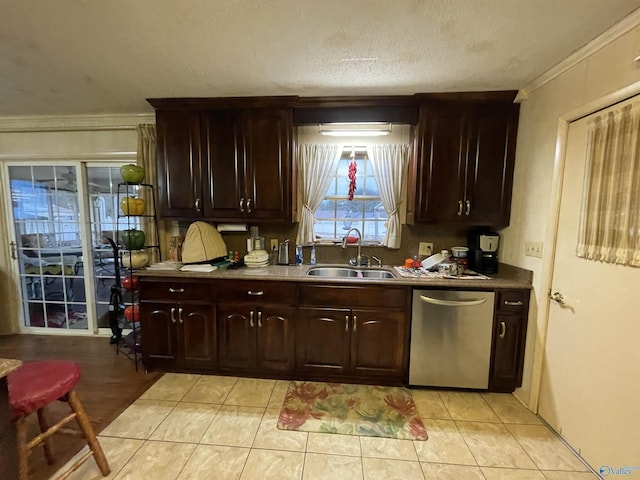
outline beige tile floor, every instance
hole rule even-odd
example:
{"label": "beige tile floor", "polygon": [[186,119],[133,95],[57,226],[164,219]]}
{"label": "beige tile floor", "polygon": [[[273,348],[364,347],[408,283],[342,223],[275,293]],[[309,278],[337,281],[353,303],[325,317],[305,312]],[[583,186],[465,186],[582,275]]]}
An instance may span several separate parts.
{"label": "beige tile floor", "polygon": [[[178,374],[166,374],[100,434],[99,439],[110,463],[113,479],[193,480],[204,479],[227,480],[321,480],[592,480],[598,478],[534,415],[509,394],[414,390],[414,398],[429,434],[429,441],[417,441],[286,431],[276,429],[278,413],[289,382],[283,381],[243,378]],[[91,459],[69,477],[75,480],[102,479],[94,463]]]}

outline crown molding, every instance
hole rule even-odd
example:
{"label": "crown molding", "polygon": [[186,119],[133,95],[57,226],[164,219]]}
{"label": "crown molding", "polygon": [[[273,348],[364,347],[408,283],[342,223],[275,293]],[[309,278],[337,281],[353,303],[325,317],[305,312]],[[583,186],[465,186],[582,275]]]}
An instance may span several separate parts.
{"label": "crown molding", "polygon": [[[520,102],[527,99],[529,94],[550,82],[565,72],[591,56],[598,51],[640,25],[640,9],[637,9],[620,21],[595,38],[544,73],[520,89],[516,97],[515,102]],[[631,57],[630,61],[635,60]]]}
{"label": "crown molding", "polygon": [[51,132],[84,131],[129,130],[134,130],[138,124],[147,123],[155,123],[155,114],[117,114],[115,115],[75,115],[53,116],[30,116],[0,117],[0,133],[31,132]]}

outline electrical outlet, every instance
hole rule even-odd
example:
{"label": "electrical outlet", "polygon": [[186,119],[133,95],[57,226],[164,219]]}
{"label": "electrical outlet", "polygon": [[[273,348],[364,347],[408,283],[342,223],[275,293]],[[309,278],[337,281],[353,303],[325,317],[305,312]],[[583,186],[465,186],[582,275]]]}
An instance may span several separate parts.
{"label": "electrical outlet", "polygon": [[432,255],[433,251],[433,243],[431,242],[419,242],[419,252],[418,252],[420,256],[428,256]]}
{"label": "electrical outlet", "polygon": [[270,244],[271,250],[277,250],[278,248],[278,240],[277,238],[274,238],[270,239]]}
{"label": "electrical outlet", "polygon": [[528,256],[542,258],[543,254],[543,242],[531,241],[525,241],[525,256]]}

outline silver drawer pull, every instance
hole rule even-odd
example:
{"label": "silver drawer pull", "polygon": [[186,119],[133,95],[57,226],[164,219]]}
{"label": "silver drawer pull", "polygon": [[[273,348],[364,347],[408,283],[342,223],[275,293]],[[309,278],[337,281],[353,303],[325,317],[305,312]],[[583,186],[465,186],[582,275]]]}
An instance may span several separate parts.
{"label": "silver drawer pull", "polygon": [[184,293],[184,288],[171,288],[170,286],[169,291],[171,293]]}
{"label": "silver drawer pull", "polygon": [[481,305],[487,302],[486,298],[481,299],[467,300],[446,300],[438,299],[421,295],[420,298],[423,302],[443,306],[450,306],[454,307],[461,306],[472,306]]}
{"label": "silver drawer pull", "polygon": [[520,301],[511,301],[505,300],[504,303],[504,305],[511,306],[522,306],[524,302]]}
{"label": "silver drawer pull", "polygon": [[262,291],[257,291],[249,290],[247,293],[252,296],[260,296],[264,295],[264,292]]}

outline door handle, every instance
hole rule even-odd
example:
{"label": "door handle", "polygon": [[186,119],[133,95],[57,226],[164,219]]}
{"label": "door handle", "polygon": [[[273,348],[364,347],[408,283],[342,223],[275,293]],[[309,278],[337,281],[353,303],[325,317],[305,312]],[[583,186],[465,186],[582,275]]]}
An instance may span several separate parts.
{"label": "door handle", "polygon": [[555,302],[562,306],[566,305],[563,294],[559,292],[555,292],[552,294],[550,294],[550,299]]}
{"label": "door handle", "polygon": [[463,208],[463,204],[462,200],[459,200],[458,203],[458,210],[457,215],[460,216],[462,215]]}
{"label": "door handle", "polygon": [[500,338],[504,338],[506,333],[506,323],[503,321],[501,321],[500,324],[500,332],[499,336]]}
{"label": "door handle", "polygon": [[195,208],[197,212],[199,212],[201,211],[200,204],[200,198],[197,198],[195,201]]}
{"label": "door handle", "polygon": [[252,212],[251,205],[252,199],[248,198],[250,199],[247,199],[246,206],[247,213],[251,213]]}
{"label": "door handle", "polygon": [[241,198],[239,203],[240,211],[240,212],[244,212],[244,202],[245,202],[244,198]]}
{"label": "door handle", "polygon": [[355,315],[353,315],[353,331],[356,332],[357,330],[357,316]]}
{"label": "door handle", "polygon": [[462,306],[473,306],[480,305],[486,303],[487,299],[486,298],[470,300],[443,300],[421,295],[420,298],[423,302],[443,306],[451,306],[455,307]]}
{"label": "door handle", "polygon": [[262,327],[262,315],[261,311],[258,311],[258,327]]}
{"label": "door handle", "polygon": [[172,307],[170,311],[170,316],[172,323],[176,324],[175,313],[175,307]]}
{"label": "door handle", "polygon": [[466,205],[465,214],[467,217],[470,213],[471,207],[471,202],[470,200],[466,200],[465,205]]}
{"label": "door handle", "polygon": [[183,308],[181,307],[179,308],[178,309],[178,319],[180,324],[184,323],[183,322],[182,314]]}
{"label": "door handle", "polygon": [[348,332],[349,330],[349,315],[345,315],[345,332]]}
{"label": "door handle", "polygon": [[255,324],[254,321],[254,310],[250,311],[250,327],[253,328]]}
{"label": "door handle", "polygon": [[16,243],[13,241],[10,242],[11,254],[11,258],[15,260],[17,260],[16,251]]}

